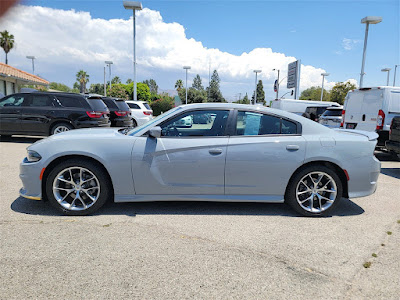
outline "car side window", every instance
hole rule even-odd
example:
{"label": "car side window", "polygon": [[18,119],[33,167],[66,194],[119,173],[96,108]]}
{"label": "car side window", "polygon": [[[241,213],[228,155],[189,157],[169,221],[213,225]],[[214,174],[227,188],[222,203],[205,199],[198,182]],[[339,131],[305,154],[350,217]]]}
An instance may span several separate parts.
{"label": "car side window", "polygon": [[64,107],[75,107],[75,108],[83,106],[80,103],[79,99],[78,99],[74,97],[62,96],[58,96],[57,94],[57,99],[60,104]]}
{"label": "car side window", "polygon": [[130,108],[133,109],[140,109],[139,105],[132,103],[127,103]]}
{"label": "car side window", "polygon": [[282,134],[297,134],[297,127],[296,123],[274,116],[253,112],[239,111],[237,118],[236,131],[236,135],[249,136],[261,135]]}
{"label": "car side window", "polygon": [[10,107],[21,106],[24,100],[24,96],[22,95],[14,95],[0,100],[0,107]]}
{"label": "car side window", "polygon": [[52,100],[49,96],[45,95],[32,95],[31,98],[31,100],[28,106],[31,107],[46,107],[53,106],[52,101]]}
{"label": "car side window", "polygon": [[202,110],[198,111],[191,111],[187,112],[167,121],[161,125],[162,131],[162,136],[177,137],[193,137],[216,136],[225,136],[225,128],[229,114],[229,110]]}

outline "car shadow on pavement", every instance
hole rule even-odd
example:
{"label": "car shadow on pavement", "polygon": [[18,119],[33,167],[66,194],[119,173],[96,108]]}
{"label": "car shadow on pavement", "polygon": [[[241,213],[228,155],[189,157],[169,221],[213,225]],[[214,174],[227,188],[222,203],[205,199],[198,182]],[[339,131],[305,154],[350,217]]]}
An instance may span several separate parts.
{"label": "car shadow on pavement", "polygon": [[[147,202],[125,203],[114,203],[110,202],[93,215],[124,215],[133,217],[137,215],[254,215],[300,217],[300,215],[293,211],[290,207],[285,204],[251,203],[235,202],[204,202],[182,201],[169,201],[165,202]],[[11,205],[11,209],[16,212],[32,215],[56,216],[61,214],[49,204],[42,201],[29,200],[19,196]],[[352,216],[364,213],[362,208],[347,198],[343,198],[339,206],[333,211],[332,216]]]}
{"label": "car shadow on pavement", "polygon": [[44,137],[34,137],[16,136],[8,137],[0,136],[0,142],[20,143],[23,143],[32,144],[39,140],[43,138]]}
{"label": "car shadow on pavement", "polygon": [[390,153],[383,151],[375,151],[375,153],[374,154],[377,159],[382,162],[383,161],[393,161],[395,162],[400,161],[400,159],[394,155]]}
{"label": "car shadow on pavement", "polygon": [[399,179],[400,179],[400,168],[381,168],[381,173],[386,175],[389,176]]}

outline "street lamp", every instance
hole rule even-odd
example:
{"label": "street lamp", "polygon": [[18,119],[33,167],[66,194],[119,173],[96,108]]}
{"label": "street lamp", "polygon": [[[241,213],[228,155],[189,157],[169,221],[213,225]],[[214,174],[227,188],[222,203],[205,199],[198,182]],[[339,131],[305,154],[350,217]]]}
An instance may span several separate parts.
{"label": "street lamp", "polygon": [[111,86],[112,88],[111,83],[111,65],[114,63],[111,61],[105,61],[106,66],[109,68],[109,87],[111,91]]}
{"label": "street lamp", "polygon": [[256,105],[257,101],[257,74],[262,72],[262,70],[253,70],[253,71],[255,74],[255,92],[254,105]]}
{"label": "street lamp", "polygon": [[35,56],[26,56],[27,59],[31,59],[32,61],[32,74],[34,75],[35,72],[34,67],[34,60],[36,59]]}
{"label": "street lamp", "polygon": [[380,70],[383,72],[387,72],[387,86],[389,86],[389,80],[390,72],[391,68],[385,68]]}
{"label": "street lamp", "polygon": [[400,66],[400,65],[395,65],[394,73],[393,86],[395,86],[396,79],[396,75],[397,67]]}
{"label": "street lamp", "polygon": [[142,6],[141,2],[135,1],[123,1],[123,5],[125,9],[128,9],[133,10],[133,62],[134,70],[133,87],[134,85],[133,94],[133,100],[136,101],[137,99],[136,75],[136,18],[135,14],[136,10],[142,10]]}
{"label": "street lamp", "polygon": [[368,36],[369,24],[377,24],[381,22],[382,21],[382,17],[371,16],[367,16],[361,20],[361,23],[365,23],[366,25],[365,35],[364,42],[363,54],[361,71],[360,78],[360,88],[364,87],[363,86],[364,69],[365,63],[366,52],[367,42]]}
{"label": "street lamp", "polygon": [[321,97],[320,101],[323,101],[323,97],[324,85],[324,78],[330,75],[330,73],[321,73],[322,77],[322,84],[321,93]]}
{"label": "street lamp", "polygon": [[280,81],[279,83],[280,77],[280,70],[276,69],[273,69],[273,71],[277,71],[278,73],[278,75],[276,83],[276,99],[278,99],[279,89]]}
{"label": "street lamp", "polygon": [[186,93],[186,102],[185,102],[187,105],[187,95],[188,93],[187,88],[187,84],[188,70],[192,68],[189,66],[185,66],[182,68],[186,70],[186,89],[185,87]]}

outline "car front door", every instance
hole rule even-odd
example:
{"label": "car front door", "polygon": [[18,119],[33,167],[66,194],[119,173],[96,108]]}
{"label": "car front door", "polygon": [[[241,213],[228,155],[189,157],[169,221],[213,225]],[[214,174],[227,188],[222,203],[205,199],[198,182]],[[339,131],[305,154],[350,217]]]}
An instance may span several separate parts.
{"label": "car front door", "polygon": [[15,94],[4,98],[0,100],[0,131],[4,134],[16,134],[21,132],[20,115],[21,117],[21,107],[24,101],[25,97],[23,94]]}
{"label": "car front door", "polygon": [[[164,194],[175,195],[201,194],[206,195],[224,195],[224,174],[225,162],[228,139],[226,132],[227,123],[230,112],[229,110],[213,110],[198,110],[188,111],[173,117],[161,124],[162,136],[158,138],[147,136],[138,137],[133,149],[132,158],[132,168],[136,194],[147,194],[160,195]],[[208,120],[205,122],[196,122],[192,120]]]}
{"label": "car front door", "polygon": [[236,134],[231,136],[228,144],[225,177],[225,190],[227,195],[261,195],[270,196],[272,200],[280,200],[285,192],[286,186],[291,176],[294,172],[304,161],[306,144],[304,139],[301,135],[301,126],[296,122],[272,115],[249,111],[238,111],[236,121]]}

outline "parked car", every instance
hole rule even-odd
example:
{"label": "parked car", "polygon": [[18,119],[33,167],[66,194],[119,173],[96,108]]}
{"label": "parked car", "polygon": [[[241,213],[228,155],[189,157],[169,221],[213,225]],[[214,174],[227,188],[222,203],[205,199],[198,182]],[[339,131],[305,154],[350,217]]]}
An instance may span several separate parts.
{"label": "parked car", "polygon": [[144,101],[126,101],[131,111],[131,115],[133,123],[133,127],[140,126],[152,120],[153,118],[153,111],[148,103]]}
{"label": "parked car", "polygon": [[[290,99],[277,99],[279,100],[274,100],[270,101],[270,107],[273,108],[279,109],[301,115],[305,113],[308,107],[320,107],[325,108],[333,106],[339,106],[341,105],[335,102],[323,101],[306,100]],[[322,115],[323,111],[319,113]]]}
{"label": "parked car", "polygon": [[335,107],[330,107],[326,108],[325,112],[319,117],[319,121],[318,122],[323,125],[330,128],[339,128],[342,121],[342,111],[343,107],[341,106],[337,107],[333,106]]}
{"label": "parked car", "polygon": [[350,91],[348,93],[346,97],[342,114],[343,116],[341,127],[348,129],[355,129],[375,132],[379,133],[378,146],[385,146],[385,142],[389,137],[389,132],[391,121],[394,116],[400,116],[400,87],[390,87],[384,86],[382,87],[378,87],[362,88]]}
{"label": "parked car", "polygon": [[174,126],[179,127],[192,127],[193,123],[193,120],[191,116],[186,116],[188,117],[182,118],[178,120],[174,123]]}
{"label": "parked car", "polygon": [[[219,103],[205,103],[179,106],[136,128],[124,129],[79,130],[60,134],[27,147],[27,156],[20,165],[20,177],[23,183],[20,193],[23,197],[47,201],[65,215],[86,215],[94,212],[110,199],[116,202],[155,201],[236,201],[287,203],[300,214],[308,216],[320,216],[329,215],[343,197],[363,197],[375,192],[381,164],[373,155],[378,135],[372,132],[333,130],[307,119],[285,111],[239,104]],[[183,118],[209,114],[216,115],[213,121],[201,127],[179,128],[173,124]]]}
{"label": "parked car", "polygon": [[33,135],[46,136],[66,131],[77,128],[100,127],[110,127],[109,111],[106,105],[100,99],[87,99],[83,96],[78,94],[67,93],[33,92],[31,93],[19,93],[10,95],[5,97],[0,100],[0,133],[2,136],[21,135]]}
{"label": "parked car", "polygon": [[389,134],[389,138],[386,142],[385,145],[387,150],[396,155],[400,158],[400,116],[395,116],[397,117],[393,117],[390,128]]}
{"label": "parked car", "polygon": [[131,116],[130,109],[123,99],[104,97],[92,96],[88,98],[91,99],[100,99],[105,103],[108,108],[110,112],[110,115],[111,127],[133,127],[133,122]]}

